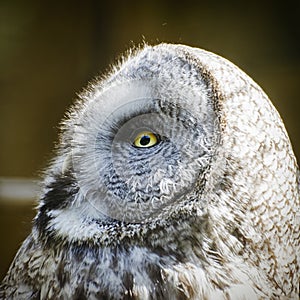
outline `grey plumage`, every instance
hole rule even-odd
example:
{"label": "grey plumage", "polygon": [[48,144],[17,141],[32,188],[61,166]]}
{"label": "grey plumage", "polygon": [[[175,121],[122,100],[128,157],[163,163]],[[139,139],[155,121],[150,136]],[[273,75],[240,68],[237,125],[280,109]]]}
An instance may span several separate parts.
{"label": "grey plumage", "polygon": [[153,47],[147,46],[132,53],[104,79],[94,81],[82,95],[64,123],[60,148],[45,177],[44,187],[31,235],[25,240],[2,283],[0,296],[6,299],[280,299],[297,299],[299,294],[299,258],[300,248],[299,225],[299,188],[297,164],[282,120],[261,88],[233,64],[222,58],[206,51],[181,45],[161,44]]}

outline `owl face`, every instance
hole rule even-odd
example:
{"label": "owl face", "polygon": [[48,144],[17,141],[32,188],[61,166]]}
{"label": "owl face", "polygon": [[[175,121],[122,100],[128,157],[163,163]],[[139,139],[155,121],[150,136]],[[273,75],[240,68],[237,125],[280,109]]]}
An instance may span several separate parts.
{"label": "owl face", "polygon": [[[205,173],[212,158],[216,142],[217,122],[210,96],[209,87],[202,81],[195,82],[196,70],[185,61],[169,56],[163,58],[165,63],[170,65],[168,74],[163,69],[154,76],[153,71],[138,67],[140,63],[145,64],[145,58],[141,57],[129,67],[121,69],[117,77],[109,79],[106,89],[97,89],[89,103],[77,116],[77,120],[73,127],[73,137],[71,147],[71,157],[73,170],[81,192],[84,196],[84,201],[92,205],[97,216],[103,219],[113,219],[129,222],[146,222],[163,215],[167,211],[184,201],[186,194],[191,192],[195,193],[195,184],[204,181]],[[149,57],[149,66],[153,66],[150,59],[156,59]],[[179,72],[183,68],[187,68],[186,72]],[[176,82],[176,90],[173,83]]]}

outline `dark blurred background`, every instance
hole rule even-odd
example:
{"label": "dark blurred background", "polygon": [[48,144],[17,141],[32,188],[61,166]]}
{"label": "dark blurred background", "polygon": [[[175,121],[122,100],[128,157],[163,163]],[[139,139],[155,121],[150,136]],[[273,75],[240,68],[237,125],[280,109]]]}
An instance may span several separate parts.
{"label": "dark blurred background", "polygon": [[32,1],[0,0],[0,179],[0,237],[1,241],[0,262],[0,279],[1,279],[21,242],[28,233],[34,213],[34,197],[36,188],[31,179],[38,177],[39,171],[44,168],[51,157],[58,132],[58,125],[65,112],[80,91],[93,76],[102,73],[123,52],[133,45],[138,44],[144,40],[151,44],[162,42],[182,43],[210,50],[227,58],[236,64],[257,81],[270,97],[284,120],[298,158],[300,157],[300,141],[298,116],[299,112],[300,58],[300,1],[170,1],[99,1],[95,0],[77,1]]}

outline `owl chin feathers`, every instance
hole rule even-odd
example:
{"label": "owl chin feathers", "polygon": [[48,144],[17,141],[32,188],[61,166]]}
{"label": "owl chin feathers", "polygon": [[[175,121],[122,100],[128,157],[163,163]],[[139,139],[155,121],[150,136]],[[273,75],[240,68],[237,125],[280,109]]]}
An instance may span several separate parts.
{"label": "owl chin feathers", "polygon": [[261,88],[239,69],[225,59],[203,50],[182,45],[161,44],[138,49],[102,81],[94,80],[79,98],[63,124],[60,147],[45,176],[43,191],[31,233],[18,252],[1,286],[0,299],[268,299],[297,299],[299,292],[299,220],[296,213],[299,208],[297,164],[283,124],[277,112]]}

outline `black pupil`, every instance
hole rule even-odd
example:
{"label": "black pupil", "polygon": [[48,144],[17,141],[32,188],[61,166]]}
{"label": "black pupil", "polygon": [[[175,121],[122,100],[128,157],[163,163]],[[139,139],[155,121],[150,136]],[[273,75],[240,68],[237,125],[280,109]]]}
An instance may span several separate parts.
{"label": "black pupil", "polygon": [[150,137],[147,135],[143,135],[145,136],[141,137],[140,142],[141,145],[145,146],[149,144],[150,142]]}

